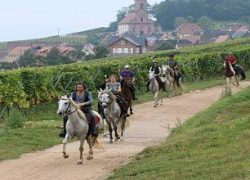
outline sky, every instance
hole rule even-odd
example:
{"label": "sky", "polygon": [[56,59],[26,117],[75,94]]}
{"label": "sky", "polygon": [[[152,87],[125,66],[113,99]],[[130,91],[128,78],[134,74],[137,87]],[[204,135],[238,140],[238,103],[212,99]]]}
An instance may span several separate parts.
{"label": "sky", "polygon": [[[26,39],[39,38],[58,34],[58,28],[61,35],[69,33],[76,32],[99,27],[107,27],[109,23],[115,20],[118,9],[119,10],[134,3],[134,0],[72,0],[68,1],[64,0],[9,0],[7,1],[2,1],[0,8],[0,41],[22,40]],[[148,4],[154,4],[164,0],[148,0]]]}

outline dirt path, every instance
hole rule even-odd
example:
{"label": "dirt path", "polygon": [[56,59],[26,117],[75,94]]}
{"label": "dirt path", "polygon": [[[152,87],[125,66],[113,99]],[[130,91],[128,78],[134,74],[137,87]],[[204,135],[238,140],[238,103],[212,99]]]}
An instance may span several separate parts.
{"label": "dirt path", "polygon": [[[105,150],[95,149],[94,160],[90,161],[84,160],[84,164],[81,166],[77,166],[76,164],[79,154],[78,150],[79,144],[78,142],[74,142],[68,145],[68,151],[70,155],[69,159],[63,159],[61,153],[62,145],[58,145],[46,150],[34,153],[26,154],[16,160],[9,160],[0,163],[0,179],[7,180],[57,180],[68,180],[73,179],[77,180],[94,179],[103,179],[111,174],[112,170],[122,164],[126,163],[136,154],[141,151],[146,147],[163,142],[170,132],[169,127],[171,128],[175,127],[177,121],[185,122],[184,121],[198,112],[205,109],[219,99],[222,91],[222,87],[217,87],[206,90],[200,90],[185,94],[184,95],[164,100],[164,105],[157,108],[153,108],[153,103],[151,102],[135,106],[135,114],[130,119],[130,126],[126,131],[123,141],[116,142],[113,144],[108,144],[108,139],[103,137],[103,143],[105,147]],[[234,93],[235,92],[246,86],[250,85],[250,82],[243,82],[240,88],[234,88]],[[84,158],[88,154],[86,145]]]}

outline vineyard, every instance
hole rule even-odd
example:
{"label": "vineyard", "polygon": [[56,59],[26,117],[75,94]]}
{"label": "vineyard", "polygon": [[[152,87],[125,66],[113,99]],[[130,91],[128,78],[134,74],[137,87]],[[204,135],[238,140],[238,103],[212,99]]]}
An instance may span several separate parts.
{"label": "vineyard", "polygon": [[144,87],[147,80],[147,73],[153,58],[156,58],[159,62],[161,64],[165,63],[167,59],[166,56],[170,53],[176,53],[176,58],[180,64],[184,74],[185,82],[191,82],[221,76],[222,72],[222,61],[225,55],[229,52],[233,52],[238,58],[240,63],[246,68],[250,68],[250,39],[243,39],[241,40],[233,41],[222,44],[199,46],[191,48],[187,48],[179,50],[150,53],[142,55],[130,57],[104,59],[81,63],[76,64],[62,65],[52,67],[32,68],[25,68],[25,69],[0,72],[0,103],[2,107],[28,107],[32,105],[51,101],[55,99],[59,96],[71,92],[74,88],[75,83],[81,81],[86,83],[90,90],[96,95],[96,90],[103,80],[103,75],[118,74],[126,63],[130,64],[136,75],[137,87]]}

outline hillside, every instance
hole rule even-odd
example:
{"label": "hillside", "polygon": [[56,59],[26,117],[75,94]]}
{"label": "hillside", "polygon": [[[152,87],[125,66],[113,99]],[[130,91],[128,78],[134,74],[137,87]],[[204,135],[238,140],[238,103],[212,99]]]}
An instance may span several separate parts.
{"label": "hillside", "polygon": [[153,7],[153,13],[158,22],[163,29],[164,30],[170,30],[174,29],[179,20],[199,23],[199,24],[208,26],[212,27],[214,23],[215,24],[219,24],[223,22],[228,22],[237,21],[244,22],[250,25],[250,2],[245,0],[219,0],[221,1],[215,0],[174,0],[176,1],[165,0],[158,4]]}

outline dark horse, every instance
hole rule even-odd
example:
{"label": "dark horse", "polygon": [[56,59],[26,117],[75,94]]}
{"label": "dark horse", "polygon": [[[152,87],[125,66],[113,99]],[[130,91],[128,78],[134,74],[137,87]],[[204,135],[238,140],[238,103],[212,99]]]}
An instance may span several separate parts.
{"label": "dark horse", "polygon": [[[129,87],[130,86],[132,86],[132,84],[131,84],[124,79],[122,80],[121,81],[121,94],[124,98],[127,103],[128,106],[130,110],[130,115],[133,115],[133,111],[132,107],[133,101],[133,96],[131,91]],[[129,117],[129,114],[128,115]]]}

